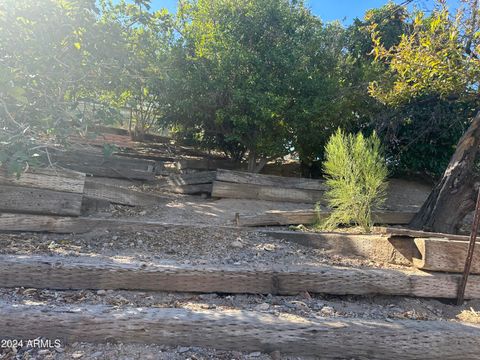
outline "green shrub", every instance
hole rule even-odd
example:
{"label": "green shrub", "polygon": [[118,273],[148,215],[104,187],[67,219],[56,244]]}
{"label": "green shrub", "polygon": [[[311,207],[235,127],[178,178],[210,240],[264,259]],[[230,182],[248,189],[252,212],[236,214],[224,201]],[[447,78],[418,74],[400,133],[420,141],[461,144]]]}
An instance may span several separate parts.
{"label": "green shrub", "polygon": [[329,205],[332,209],[332,213],[322,226],[330,230],[341,224],[355,224],[361,226],[368,232],[372,225],[372,210],[382,205],[385,201],[387,169],[378,136],[374,133],[369,137],[364,137],[360,132],[356,135],[346,134],[340,129],[331,137],[325,148],[326,154],[326,160],[323,165],[328,189],[326,195]]}

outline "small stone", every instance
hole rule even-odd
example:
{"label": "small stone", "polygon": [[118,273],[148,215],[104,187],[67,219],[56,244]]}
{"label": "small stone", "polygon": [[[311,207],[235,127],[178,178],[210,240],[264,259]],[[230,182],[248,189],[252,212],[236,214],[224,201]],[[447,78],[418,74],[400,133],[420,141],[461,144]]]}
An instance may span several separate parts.
{"label": "small stone", "polygon": [[254,308],[255,311],[265,311],[269,309],[270,307],[271,306],[267,303],[261,303],[263,304],[256,305]]}
{"label": "small stone", "polygon": [[234,248],[239,248],[239,249],[244,247],[243,243],[241,241],[237,240],[236,240],[232,242],[231,245]]}
{"label": "small stone", "polygon": [[96,293],[97,295],[102,296],[106,295],[107,291],[106,293],[106,290],[100,289],[102,290],[98,290]]}
{"label": "small stone", "polygon": [[323,316],[333,316],[335,312],[334,308],[329,306],[324,306],[320,311]]}
{"label": "small stone", "polygon": [[261,352],[253,352],[249,354],[249,357],[259,357],[261,356]]}
{"label": "small stone", "polygon": [[271,359],[274,360],[281,360],[281,353],[277,350],[270,353],[270,355]]}
{"label": "small stone", "polygon": [[147,211],[143,210],[144,211],[140,211],[139,214],[141,216],[145,216],[147,213]]}
{"label": "small stone", "polygon": [[84,353],[82,352],[77,351],[77,352],[72,353],[72,359],[79,359],[83,357],[84,355]]}
{"label": "small stone", "polygon": [[55,351],[58,353],[62,353],[66,350],[63,348],[59,347],[55,347]]}
{"label": "small stone", "polygon": [[298,310],[306,311],[310,311],[309,307],[303,302],[301,301],[291,301],[291,304]]}
{"label": "small stone", "polygon": [[191,349],[188,347],[180,347],[178,350],[179,353],[184,353],[189,351]]}
{"label": "small stone", "polygon": [[47,349],[42,349],[38,351],[38,355],[45,355],[50,354],[50,351]]}
{"label": "small stone", "polygon": [[91,357],[96,358],[100,357],[104,354],[102,353],[104,352],[98,351],[96,352],[92,354],[91,353]]}

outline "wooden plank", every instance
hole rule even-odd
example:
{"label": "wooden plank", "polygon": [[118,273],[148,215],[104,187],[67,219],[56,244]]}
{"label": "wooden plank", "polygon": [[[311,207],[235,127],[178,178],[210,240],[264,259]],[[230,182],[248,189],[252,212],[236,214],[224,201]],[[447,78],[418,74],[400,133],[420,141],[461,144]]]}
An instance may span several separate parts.
{"label": "wooden plank", "polygon": [[192,195],[201,194],[211,194],[212,190],[212,184],[198,184],[194,185],[186,185],[166,186],[160,187],[161,190],[168,191],[173,193],[182,194],[188,194]]}
{"label": "wooden plank", "polygon": [[[0,259],[0,287],[28,287],[58,289],[113,289],[178,292],[202,292],[293,295],[306,291],[313,293],[339,295],[393,295],[435,298],[455,298],[458,285],[461,275],[430,273],[417,270],[363,268],[350,268],[324,265],[320,266],[238,266],[208,265],[194,266],[175,263],[132,263],[118,262],[114,259],[83,257],[39,256],[16,256],[2,255]],[[467,287],[466,299],[480,299],[480,277],[472,274]]]}
{"label": "wooden plank", "polygon": [[133,180],[116,178],[100,177],[95,176],[93,177],[87,177],[87,179],[96,183],[123,188],[139,187],[146,183],[140,180]]}
{"label": "wooden plank", "polygon": [[158,195],[132,190],[124,187],[120,187],[112,185],[108,185],[104,182],[98,182],[93,178],[87,178],[85,182],[85,188],[84,190],[85,196],[95,199],[104,200],[108,201],[112,203],[133,206],[145,206],[158,204],[163,202],[167,199]]}
{"label": "wooden plank", "polygon": [[35,214],[78,216],[80,215],[83,195],[74,193],[53,191],[51,190],[4,185],[0,185],[0,211],[28,213]]}
{"label": "wooden plank", "polygon": [[191,169],[200,170],[216,170],[220,168],[225,168],[232,169],[240,165],[230,160],[211,159],[205,158],[207,159],[184,159],[176,161],[176,168],[179,170]]}
{"label": "wooden plank", "polygon": [[224,182],[269,186],[278,187],[289,189],[301,189],[323,191],[327,189],[323,181],[311,179],[302,178],[284,177],[272,175],[265,175],[246,172],[225,170],[223,169],[218,169],[216,180]]}
{"label": "wooden plank", "polygon": [[276,239],[295,243],[300,245],[323,250],[328,254],[350,257],[355,256],[361,257],[379,262],[410,266],[416,249],[411,238],[392,237],[370,234],[354,234],[323,232],[314,233],[304,232],[280,231],[270,231],[266,230],[265,234]]}
{"label": "wooden plank", "polygon": [[142,159],[113,156],[105,157],[99,154],[83,152],[67,152],[55,150],[51,151],[52,160],[58,163],[63,167],[96,176],[118,178],[146,180],[153,180],[155,176],[155,161]]}
{"label": "wooden plank", "polygon": [[[463,241],[458,241],[432,238],[428,239],[424,238],[420,238],[413,240],[418,250],[418,255],[412,259],[415,267],[428,270],[435,271],[459,273],[463,273],[468,250],[468,243]],[[477,248],[474,253],[471,270],[471,274],[480,274],[480,250]]]}
{"label": "wooden plank", "polygon": [[338,318],[310,319],[295,317],[278,316],[243,310],[195,310],[172,308],[152,308],[120,307],[88,304],[55,306],[0,303],[2,318],[0,322],[0,334],[11,339],[32,339],[36,338],[61,339],[65,344],[77,342],[102,343],[113,339],[121,343],[158,344],[173,346],[197,346],[236,351],[259,351],[267,353],[275,351],[288,355],[316,357],[320,354],[322,359],[365,359],[380,360],[389,359],[418,360],[457,359],[470,360],[477,359],[480,351],[480,326],[455,322],[398,320],[392,321]]}
{"label": "wooden plank", "polygon": [[465,241],[469,241],[469,236],[464,235],[448,234],[432,232],[427,232],[418,230],[414,230],[405,228],[391,227],[375,227],[373,230],[378,233],[382,233],[394,236],[408,236],[412,238],[440,238],[452,240]]}
{"label": "wooden plank", "polygon": [[68,217],[37,215],[4,213],[0,213],[0,231],[5,232],[42,232],[66,234],[67,233],[75,233],[79,234],[88,233],[97,230],[140,231],[147,230],[166,231],[196,228],[197,229],[210,228],[215,229],[222,228],[234,231],[239,231],[238,227],[229,226],[207,225],[197,224],[193,225],[183,224],[174,224],[161,222],[149,221],[128,220],[104,218],[82,217]]}
{"label": "wooden plank", "polygon": [[221,198],[255,199],[260,200],[283,202],[304,203],[316,203],[318,202],[325,203],[324,194],[322,191],[302,189],[289,189],[271,186],[234,183],[215,181],[213,182],[212,197]]}
{"label": "wooden plank", "polygon": [[[331,213],[327,211],[318,212],[314,210],[306,210],[284,211],[272,210],[262,214],[248,215],[244,215],[240,214],[235,220],[238,226],[246,226],[250,227],[261,226],[274,226],[306,224],[312,224],[319,220],[325,220]],[[374,222],[380,224],[408,224],[416,213],[411,212],[397,211],[377,211],[373,213]]]}
{"label": "wooden plank", "polygon": [[172,174],[166,178],[157,181],[156,184],[160,190],[183,194],[210,194],[212,191],[212,183],[215,177],[215,171],[201,171],[187,174]]}
{"label": "wooden plank", "polygon": [[[109,201],[100,199],[93,198],[87,197],[89,196],[84,196],[82,200],[82,204],[81,213],[83,216],[90,215],[103,211],[110,208],[111,204]],[[0,225],[2,221],[0,216],[0,218]]]}
{"label": "wooden plank", "polygon": [[52,168],[38,169],[31,168],[26,172],[22,173],[19,178],[14,174],[7,174],[6,171],[0,168],[0,184],[20,186],[59,191],[83,194],[85,178],[85,174],[78,172],[69,170]]}
{"label": "wooden plank", "polygon": [[213,183],[216,175],[216,171],[201,171],[197,172],[188,174],[173,174],[164,179],[157,181],[156,184],[160,186],[179,186],[188,185],[209,184]]}

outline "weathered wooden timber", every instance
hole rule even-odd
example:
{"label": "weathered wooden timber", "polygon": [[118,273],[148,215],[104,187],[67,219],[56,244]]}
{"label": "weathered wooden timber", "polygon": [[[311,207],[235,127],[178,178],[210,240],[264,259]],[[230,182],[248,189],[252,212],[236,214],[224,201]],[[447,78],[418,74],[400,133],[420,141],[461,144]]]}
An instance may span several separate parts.
{"label": "weathered wooden timber", "polygon": [[393,236],[407,236],[413,238],[440,238],[452,240],[465,241],[469,241],[469,236],[463,235],[450,234],[433,232],[429,232],[418,230],[414,230],[406,228],[392,227],[374,227],[373,231],[377,233],[381,233],[386,234]]}
{"label": "weathered wooden timber", "polygon": [[179,170],[184,170],[188,169],[201,170],[207,171],[208,170],[216,170],[220,168],[226,168],[231,169],[235,168],[239,166],[237,163],[227,159],[223,160],[219,159],[198,158],[200,159],[184,159],[176,161],[176,168]]}
{"label": "weathered wooden timber", "polygon": [[83,234],[98,230],[140,231],[146,230],[159,231],[165,231],[173,229],[192,228],[193,226],[198,229],[207,228],[219,229],[218,228],[230,229],[233,231],[240,231],[238,227],[230,226],[206,225],[198,224],[194,225],[184,224],[174,224],[161,222],[99,218],[87,217],[69,217],[4,213],[0,213],[0,231],[5,232],[39,232],[58,233],[62,234],[69,233]]}
{"label": "weathered wooden timber", "polygon": [[[459,273],[463,273],[468,250],[468,242],[462,241],[449,240],[432,238],[420,238],[413,240],[418,250],[418,255],[412,259],[414,266],[420,269],[424,269],[434,271]],[[477,248],[474,253],[471,270],[471,274],[480,274],[480,250]]]}
{"label": "weathered wooden timber", "polygon": [[[0,259],[0,287],[28,287],[58,289],[117,289],[150,291],[238,293],[261,294],[293,295],[303,292],[338,295],[372,295],[376,294],[410,296],[434,298],[455,298],[460,275],[433,273],[415,270],[364,268],[350,268],[324,265],[320,266],[243,266],[206,265],[196,266],[173,263],[140,263],[116,262],[115,259],[82,257],[14,256],[2,255]],[[466,298],[473,299],[480,299],[480,277],[472,274],[467,287]]]}
{"label": "weathered wooden timber", "polygon": [[278,352],[300,356],[319,356],[323,359],[367,359],[378,360],[391,359],[416,360],[459,359],[470,360],[477,359],[480,352],[480,327],[473,325],[443,321],[422,321],[402,320],[388,321],[339,318],[311,319],[282,317],[243,310],[209,310],[193,311],[188,309],[116,307],[101,305],[49,306],[0,303],[0,332],[4,338],[21,339],[32,339],[36,338],[61,339],[63,343],[83,342],[100,343],[114,340],[123,343],[158,344],[174,346],[197,346],[210,347],[222,350]]}
{"label": "weathered wooden timber", "polygon": [[188,185],[209,184],[213,183],[216,175],[216,171],[200,171],[195,173],[183,174],[173,174],[156,182],[160,186],[179,186]]}
{"label": "weathered wooden timber", "polygon": [[93,178],[87,178],[85,182],[85,191],[84,189],[85,196],[96,199],[102,200],[106,200],[112,203],[133,206],[145,206],[158,204],[165,201],[166,198],[156,195],[133,190],[124,187],[120,187],[106,184],[105,182],[98,182]]}
{"label": "weathered wooden timber", "polygon": [[51,150],[51,159],[63,167],[96,176],[118,178],[146,180],[153,180],[155,176],[155,161],[136,158],[123,157],[114,155],[106,157],[100,154],[76,151],[69,152],[57,150]]}
{"label": "weathered wooden timber", "polygon": [[157,185],[160,190],[183,194],[210,194],[212,191],[212,184],[216,173],[213,171],[201,171],[187,174],[172,174],[167,177],[156,182]]}
{"label": "weathered wooden timber", "polygon": [[416,249],[412,239],[403,237],[391,237],[383,235],[365,234],[351,234],[345,233],[323,232],[314,233],[308,232],[276,231],[264,231],[269,236],[278,239],[299,244],[303,246],[324,250],[326,253],[349,257],[356,256],[379,262],[411,266],[413,255],[416,255]]}
{"label": "weathered wooden timber", "polygon": [[216,180],[224,182],[243,184],[269,186],[290,189],[299,189],[323,191],[327,189],[323,181],[303,178],[285,177],[273,175],[266,175],[246,172],[238,171],[234,171],[222,169],[217,169]]}
{"label": "weathered wooden timber", "polygon": [[315,203],[320,202],[324,204],[325,202],[324,196],[322,191],[303,189],[283,188],[271,186],[233,183],[218,181],[214,181],[212,191],[212,197],[219,198],[253,199],[280,202],[307,203]]}
{"label": "weathered wooden timber", "polygon": [[0,168],[0,184],[7,185],[28,187],[42,189],[83,194],[85,178],[85,174],[78,172],[69,170],[53,168],[40,168],[34,169],[32,168],[18,176],[15,174],[7,174],[6,171]]}
{"label": "weathered wooden timber", "polygon": [[[306,224],[312,224],[318,221],[324,220],[330,215],[329,211],[318,212],[314,210],[306,210],[284,211],[272,210],[261,214],[247,215],[239,214],[235,219],[236,225],[241,226],[253,227],[258,226],[274,226]],[[374,222],[378,224],[408,224],[415,214],[414,212],[396,211],[377,211],[372,214]]]}
{"label": "weathered wooden timber", "polygon": [[192,195],[203,194],[211,194],[212,190],[212,184],[196,184],[194,185],[186,185],[164,186],[159,189],[166,191],[179,194],[188,194]]}
{"label": "weathered wooden timber", "polygon": [[79,216],[81,212],[81,207],[83,194],[55,191],[44,189],[40,189],[18,186],[0,185],[0,211],[6,212],[55,215],[74,216]]}

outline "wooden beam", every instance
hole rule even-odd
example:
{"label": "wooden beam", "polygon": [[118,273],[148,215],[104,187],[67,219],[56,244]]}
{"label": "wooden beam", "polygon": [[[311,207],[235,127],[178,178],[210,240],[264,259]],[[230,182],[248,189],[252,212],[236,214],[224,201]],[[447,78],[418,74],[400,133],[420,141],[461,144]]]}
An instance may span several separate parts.
{"label": "wooden beam", "polygon": [[192,195],[201,194],[211,194],[212,190],[212,184],[197,184],[195,185],[184,185],[166,186],[160,187],[160,189],[166,191],[179,194],[188,194]]}
{"label": "wooden beam", "polygon": [[68,192],[61,192],[43,189],[4,185],[0,185],[0,211],[39,214],[55,215],[78,216],[80,215],[83,194],[72,193]]}
{"label": "wooden beam", "polygon": [[324,194],[322,191],[302,189],[290,189],[271,186],[233,183],[218,181],[213,182],[212,197],[221,198],[253,199],[280,202],[307,203],[316,203],[318,202],[325,203]]}
{"label": "wooden beam", "polygon": [[36,169],[32,168],[21,174],[19,178],[14,174],[7,174],[6,171],[0,168],[0,184],[11,185],[58,191],[83,194],[85,178],[85,174],[70,170],[50,168],[40,169],[41,168]]}
{"label": "wooden beam", "polygon": [[87,178],[85,184],[85,191],[84,189],[85,196],[95,199],[106,200],[112,203],[133,206],[144,206],[153,205],[165,202],[166,198],[158,195],[132,190],[124,187],[120,187],[112,185],[108,185],[104,182],[98,182],[93,178]]}
{"label": "wooden beam", "polygon": [[234,168],[240,165],[228,159],[224,160],[216,159],[203,159],[188,159],[178,160],[176,163],[176,168],[179,170],[193,169],[198,170],[216,170],[219,168]]}
{"label": "wooden beam", "polygon": [[209,184],[213,183],[216,175],[216,171],[201,171],[197,172],[188,174],[173,174],[163,179],[157,181],[156,184],[162,187],[166,187],[170,186],[174,187],[177,186],[192,185],[205,184]]}
{"label": "wooden beam", "polygon": [[212,190],[212,183],[215,177],[215,171],[201,171],[188,174],[172,174],[166,178],[155,181],[159,189],[170,192],[184,194],[211,194]]}
{"label": "wooden beam", "polygon": [[63,167],[96,176],[118,178],[146,180],[153,180],[155,176],[155,161],[117,156],[112,156],[106,157],[100,154],[84,152],[67,152],[56,150],[51,150],[51,154],[52,160],[58,163]]}
{"label": "wooden beam", "polygon": [[[414,242],[418,250],[417,256],[413,258],[413,262],[414,266],[420,269],[424,269],[434,271],[458,273],[463,273],[468,250],[468,243],[463,241],[459,241],[431,238],[419,238],[414,240]],[[480,249],[475,250],[472,264],[471,273],[474,274],[480,274]]]}
{"label": "wooden beam", "polygon": [[266,175],[246,172],[225,170],[223,169],[218,169],[217,172],[216,180],[224,182],[269,186],[278,187],[288,189],[303,189],[310,190],[325,191],[326,187],[323,181],[303,178],[285,177],[273,175]]}
{"label": "wooden beam", "polygon": [[87,177],[87,179],[96,183],[103,184],[110,186],[114,186],[122,188],[124,188],[141,187],[146,182],[139,180],[134,180],[115,178],[99,177],[95,176],[93,177]]}
{"label": "wooden beam", "polygon": [[200,229],[206,228],[211,229],[219,229],[217,228],[229,229],[233,231],[239,231],[238,227],[229,226],[207,225],[198,224],[194,225],[182,224],[175,224],[160,222],[131,220],[113,219],[86,217],[69,217],[36,215],[7,213],[0,213],[0,231],[5,232],[37,232],[60,233],[60,234],[71,233],[82,234],[97,230],[140,231],[145,230],[168,231],[174,229],[190,229],[193,227]]}
{"label": "wooden beam", "polygon": [[[114,259],[102,258],[101,261],[89,257],[11,256],[0,256],[0,287],[28,287],[58,289],[116,289],[149,291],[241,293],[260,294],[295,295],[304,291],[312,293],[339,295],[393,295],[435,298],[455,298],[460,276],[437,273],[429,273],[418,270],[363,268],[350,268],[324,265],[320,266],[276,266],[270,267],[255,265],[246,267],[215,265],[190,266],[182,264],[138,263],[118,262]],[[467,287],[466,298],[473,299],[480,299],[480,277],[472,274]]]}
{"label": "wooden beam", "polygon": [[469,241],[469,236],[463,235],[449,234],[433,232],[427,232],[418,230],[414,230],[405,228],[391,227],[374,227],[373,232],[381,233],[393,236],[407,236],[413,238],[440,238],[452,240],[465,241]]}
{"label": "wooden beam", "polygon": [[377,360],[392,359],[415,360],[460,359],[469,360],[478,359],[480,330],[478,326],[453,322],[399,320],[391,321],[338,318],[312,319],[285,317],[244,310],[195,310],[172,308],[159,308],[117,307],[101,305],[69,305],[59,306],[14,304],[0,303],[1,314],[0,331],[4,338],[23,339],[45,338],[60,339],[65,343],[83,342],[100,343],[112,340],[122,343],[157,344],[173,346],[198,346],[235,351],[259,351],[267,353],[278,351],[283,354],[317,357],[320,353],[323,359],[368,359]]}
{"label": "wooden beam", "polygon": [[[306,224],[311,224],[326,219],[331,213],[327,211],[323,211],[319,213],[314,210],[306,210],[284,211],[272,210],[262,214],[248,215],[244,215],[240,214],[235,220],[237,226],[246,226],[250,227],[261,226],[274,226]],[[408,224],[416,213],[411,212],[391,211],[377,211],[373,213],[374,222],[380,224]]]}
{"label": "wooden beam", "polygon": [[267,235],[276,239],[295,243],[304,246],[323,250],[328,254],[350,257],[360,257],[379,262],[410,266],[416,249],[413,243],[413,239],[397,237],[389,237],[384,235],[364,234],[357,234],[322,232],[315,233],[303,232],[281,231],[267,231],[262,232]]}

